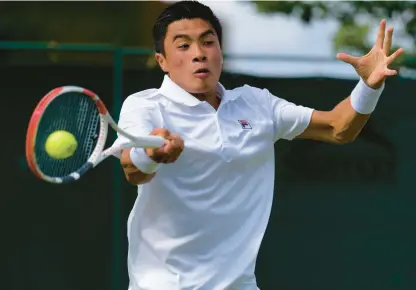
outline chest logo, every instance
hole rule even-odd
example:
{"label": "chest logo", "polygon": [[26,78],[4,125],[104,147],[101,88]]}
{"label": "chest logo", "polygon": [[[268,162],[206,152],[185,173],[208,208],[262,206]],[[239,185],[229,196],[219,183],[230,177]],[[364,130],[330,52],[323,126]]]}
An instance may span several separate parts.
{"label": "chest logo", "polygon": [[238,121],[243,129],[252,129],[252,128],[249,122],[245,120],[238,120]]}

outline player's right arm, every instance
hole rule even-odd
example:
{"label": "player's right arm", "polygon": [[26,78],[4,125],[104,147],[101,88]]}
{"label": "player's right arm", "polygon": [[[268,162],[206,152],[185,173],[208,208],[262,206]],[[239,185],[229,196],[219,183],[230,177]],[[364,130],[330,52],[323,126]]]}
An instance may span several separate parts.
{"label": "player's right arm", "polygon": [[156,173],[157,172],[146,173],[139,169],[137,165],[135,165],[133,154],[137,154],[131,150],[143,150],[139,154],[146,154],[145,158],[149,158],[148,162],[152,163],[156,166],[163,163],[171,163],[175,162],[182,152],[184,148],[184,143],[178,134],[172,134],[168,130],[161,128],[156,128],[149,134],[151,135],[160,136],[166,139],[165,144],[162,148],[151,148],[143,149],[127,148],[121,151],[120,162],[127,180],[132,184],[137,185],[146,183],[152,180]]}
{"label": "player's right arm", "polygon": [[156,173],[156,172],[148,174],[141,171],[134,165],[130,157],[130,153],[133,148],[127,148],[123,150],[122,150],[120,158],[120,163],[124,172],[125,177],[128,182],[135,185],[143,184],[148,182],[152,180]]}
{"label": "player's right arm", "polygon": [[[148,182],[154,177],[159,166],[163,163],[170,163],[176,161],[182,151],[184,146],[184,142],[178,135],[172,134],[167,130],[163,128],[163,119],[157,105],[149,100],[145,96],[139,95],[147,92],[143,92],[136,95],[132,95],[125,100],[122,107],[118,124],[119,127],[134,136],[156,135],[165,138],[166,142],[162,148],[145,149],[139,148],[127,148],[120,152],[120,162],[127,180],[133,184],[143,184]],[[119,134],[118,139],[114,142],[122,144],[130,141]]]}

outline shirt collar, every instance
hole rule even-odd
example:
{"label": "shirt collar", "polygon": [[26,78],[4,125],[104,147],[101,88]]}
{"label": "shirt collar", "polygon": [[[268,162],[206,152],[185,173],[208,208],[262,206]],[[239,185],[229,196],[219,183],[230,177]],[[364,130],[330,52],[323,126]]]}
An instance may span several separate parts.
{"label": "shirt collar", "polygon": [[[187,92],[182,88],[170,79],[169,75],[165,75],[163,82],[159,90],[159,92],[169,99],[174,102],[183,104],[187,106],[196,106],[202,102]],[[234,92],[226,91],[223,85],[218,82],[216,86],[216,90],[218,97],[225,101],[229,100],[234,99],[239,95]]]}

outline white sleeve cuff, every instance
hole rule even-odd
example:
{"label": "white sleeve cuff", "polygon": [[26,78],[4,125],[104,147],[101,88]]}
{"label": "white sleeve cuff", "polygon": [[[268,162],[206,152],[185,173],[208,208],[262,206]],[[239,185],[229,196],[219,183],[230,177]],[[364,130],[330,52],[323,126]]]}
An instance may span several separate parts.
{"label": "white sleeve cuff", "polygon": [[361,78],[359,82],[356,86],[352,92],[350,100],[351,101],[351,105],[355,111],[361,114],[370,114],[374,111],[380,97],[384,88],[384,82],[381,88],[377,89],[373,89],[368,86]]}
{"label": "white sleeve cuff", "polygon": [[314,109],[306,107],[301,106],[297,106],[296,109],[299,110],[300,116],[297,123],[296,124],[295,129],[285,136],[284,135],[284,139],[289,140],[289,141],[294,139],[303,133],[307,128],[309,126]]}
{"label": "white sleeve cuff", "polygon": [[130,158],[132,162],[138,169],[144,173],[149,174],[156,172],[159,168],[161,164],[157,163],[148,156],[143,148],[132,148],[130,151]]}

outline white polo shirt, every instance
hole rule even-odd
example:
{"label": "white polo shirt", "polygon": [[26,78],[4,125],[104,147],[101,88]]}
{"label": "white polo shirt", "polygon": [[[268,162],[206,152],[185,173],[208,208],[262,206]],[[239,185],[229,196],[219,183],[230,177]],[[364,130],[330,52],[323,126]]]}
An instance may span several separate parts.
{"label": "white polo shirt", "polygon": [[[138,196],[128,220],[128,267],[130,282],[129,290],[160,290],[181,289],[218,290],[227,289],[250,290],[257,289],[254,273],[256,258],[269,218],[273,197],[275,169],[274,142],[280,139],[292,139],[304,131],[310,121],[312,109],[298,106],[274,96],[267,90],[263,90],[246,85],[232,90],[226,90],[218,83],[217,90],[221,103],[217,111],[206,102],[200,101],[175,84],[169,77],[165,76],[162,86],[158,89],[150,89],[131,95],[124,101],[120,115],[119,126],[134,135],[148,135],[153,128],[165,128],[173,133],[177,133],[184,139],[185,145],[184,151],[176,162],[162,166],[152,181],[138,187]],[[126,142],[120,135],[116,142]]]}

